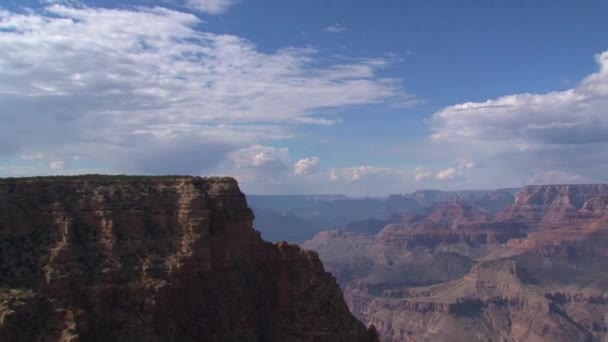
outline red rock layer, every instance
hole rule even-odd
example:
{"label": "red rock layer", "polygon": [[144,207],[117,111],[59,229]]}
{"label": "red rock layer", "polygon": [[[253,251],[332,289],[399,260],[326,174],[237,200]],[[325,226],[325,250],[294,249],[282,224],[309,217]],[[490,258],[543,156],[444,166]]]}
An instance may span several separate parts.
{"label": "red rock layer", "polygon": [[514,204],[502,212],[497,216],[498,220],[515,220],[528,223],[534,226],[562,226],[579,216],[577,212],[581,209],[585,211],[589,211],[589,209],[606,209],[606,196],[608,196],[608,185],[604,184],[590,184],[588,185],[550,185],[528,186],[524,187],[516,197]]}
{"label": "red rock layer", "polygon": [[318,251],[329,269],[337,274],[351,310],[364,322],[372,323],[377,327],[383,341],[605,341],[608,335],[608,266],[608,185],[561,185],[529,186],[522,189],[511,206],[496,215],[491,215],[475,209],[456,197],[435,205],[427,211],[427,215],[405,220],[389,222],[374,236],[340,232],[320,233],[306,245]]}
{"label": "red rock layer", "polygon": [[252,227],[253,216],[235,180],[228,178],[84,176],[68,177],[0,180],[0,341],[374,341],[374,333],[369,331],[350,314],[334,278],[325,271],[316,253],[304,251],[294,245],[265,243]]}

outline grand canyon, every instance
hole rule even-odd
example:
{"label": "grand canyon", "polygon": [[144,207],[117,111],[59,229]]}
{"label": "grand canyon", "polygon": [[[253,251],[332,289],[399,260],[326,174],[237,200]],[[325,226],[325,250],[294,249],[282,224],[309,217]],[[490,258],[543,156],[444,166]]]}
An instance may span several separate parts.
{"label": "grand canyon", "polygon": [[[0,341],[136,341],[606,341],[608,331],[608,185],[545,185],[483,191],[417,191],[411,194],[355,199],[337,195],[301,196],[244,196],[233,178],[114,176],[89,176],[0,179]],[[272,243],[261,240],[266,236],[300,243]]]}
{"label": "grand canyon", "polygon": [[[317,250],[327,269],[337,276],[350,309],[363,322],[377,327],[383,341],[608,341],[608,185],[544,185],[525,187],[515,194],[511,204],[492,210],[483,207],[481,202],[463,200],[463,194],[452,193],[423,210],[413,210],[382,220],[370,220],[351,223],[339,229],[320,232],[303,244],[303,248]],[[506,198],[510,191],[491,191],[481,196],[487,199]],[[414,199],[420,196],[420,192],[407,196]]]}
{"label": "grand canyon", "polygon": [[608,342],[608,1],[298,0],[0,0],[0,342],[595,342]]}
{"label": "grand canyon", "polygon": [[[260,215],[256,217],[256,227],[271,239],[280,235],[318,252],[327,269],[336,276],[351,310],[363,323],[376,325],[383,341],[601,341],[606,339],[608,312],[608,215],[608,185],[555,185],[527,186],[521,189],[501,189],[485,191],[451,191],[423,190],[404,195],[392,195],[385,198],[348,199],[335,196],[283,198],[272,204],[268,197],[250,196],[252,205]],[[332,229],[318,229],[320,221]]]}
{"label": "grand canyon", "polygon": [[0,179],[0,341],[324,341],[376,341],[377,337],[373,327],[369,330],[350,314],[334,277],[325,271],[317,254],[286,243],[275,244],[264,242],[252,227],[253,214],[235,180],[229,178],[91,176],[42,178]]}

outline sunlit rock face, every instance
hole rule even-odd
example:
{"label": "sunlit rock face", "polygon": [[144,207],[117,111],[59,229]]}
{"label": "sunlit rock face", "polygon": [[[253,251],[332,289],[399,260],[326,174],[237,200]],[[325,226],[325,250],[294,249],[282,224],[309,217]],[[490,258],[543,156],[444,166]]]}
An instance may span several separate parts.
{"label": "sunlit rock face", "polygon": [[550,185],[528,186],[524,187],[518,194],[513,205],[508,207],[496,216],[501,219],[508,219],[522,221],[526,221],[532,225],[551,225],[562,226],[583,213],[578,213],[582,209],[589,209],[595,205],[596,210],[606,209],[606,205],[597,207],[603,199],[605,200],[608,195],[608,184],[589,184],[587,185]]}
{"label": "sunlit rock face", "polygon": [[608,185],[553,185],[524,187],[510,205],[493,213],[479,209],[483,203],[472,205],[461,197],[453,197],[431,206],[415,215],[404,214],[389,221],[375,235],[366,234],[365,225],[356,223],[357,229],[322,232],[302,246],[318,251],[327,269],[336,275],[352,312],[365,323],[376,325],[382,341],[603,341],[608,338]]}
{"label": "sunlit rock face", "polygon": [[373,341],[375,335],[350,314],[334,278],[325,271],[316,253],[304,251],[295,245],[266,243],[252,227],[253,215],[235,180],[230,178],[88,176],[0,180],[0,341],[354,341]]}

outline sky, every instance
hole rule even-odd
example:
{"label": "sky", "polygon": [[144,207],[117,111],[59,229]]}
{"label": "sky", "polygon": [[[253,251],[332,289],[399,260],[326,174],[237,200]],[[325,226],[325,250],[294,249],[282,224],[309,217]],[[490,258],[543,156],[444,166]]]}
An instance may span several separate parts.
{"label": "sky", "polygon": [[608,181],[608,46],[607,1],[600,1],[398,0],[0,0],[0,177],[82,174],[86,173],[224,175],[236,177],[245,193],[270,194],[334,193],[372,196],[411,192],[417,189],[483,189],[554,183],[596,183]]}

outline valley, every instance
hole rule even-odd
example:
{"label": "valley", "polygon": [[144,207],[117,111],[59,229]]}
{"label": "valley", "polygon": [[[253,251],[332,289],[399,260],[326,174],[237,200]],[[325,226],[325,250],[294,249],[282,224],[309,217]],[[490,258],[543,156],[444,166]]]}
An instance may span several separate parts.
{"label": "valley", "polygon": [[[366,325],[375,324],[383,341],[601,341],[608,339],[608,185],[548,185],[544,186],[528,186],[518,191],[459,192],[419,191],[409,195],[394,195],[384,199],[375,199],[384,212],[377,211],[365,220],[360,217],[346,224],[335,223],[332,228],[319,232],[311,239],[301,244],[303,248],[317,251],[326,268],[336,276],[351,310]],[[355,215],[361,215],[361,211],[354,209]]]}

